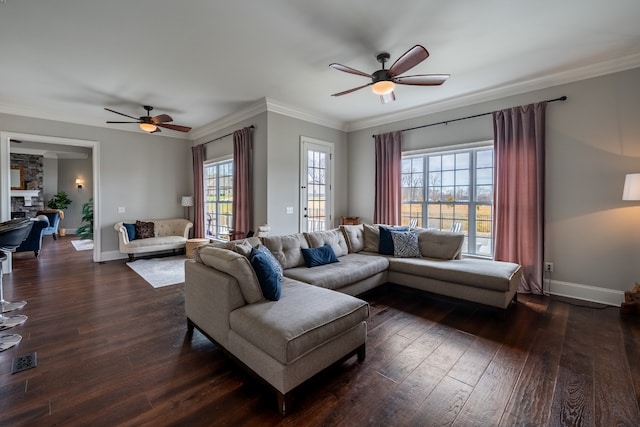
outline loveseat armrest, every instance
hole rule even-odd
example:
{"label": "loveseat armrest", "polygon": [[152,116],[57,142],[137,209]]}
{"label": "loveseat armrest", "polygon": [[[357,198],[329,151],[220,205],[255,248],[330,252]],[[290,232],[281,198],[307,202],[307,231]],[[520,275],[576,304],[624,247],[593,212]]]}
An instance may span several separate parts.
{"label": "loveseat armrest", "polygon": [[123,250],[125,245],[126,245],[130,242],[129,239],[127,231],[125,227],[122,222],[119,222],[114,225],[114,230],[119,233],[118,234],[119,247],[121,251]]}

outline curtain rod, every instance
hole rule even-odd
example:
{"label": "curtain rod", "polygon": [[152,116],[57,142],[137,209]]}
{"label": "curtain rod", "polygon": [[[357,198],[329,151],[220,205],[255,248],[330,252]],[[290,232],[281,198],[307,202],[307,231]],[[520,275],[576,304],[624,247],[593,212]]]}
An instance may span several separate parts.
{"label": "curtain rod", "polygon": [[[424,125],[414,127],[400,130],[400,132],[404,132],[418,129],[437,125],[446,124],[453,122],[474,118],[492,114],[495,112],[487,112],[489,113],[484,113],[463,117],[455,119],[448,120],[435,123]],[[567,96],[561,96],[561,97],[549,100],[543,101],[548,103],[558,101],[563,101],[567,100]],[[375,134],[371,136],[375,139]]]}
{"label": "curtain rod", "polygon": [[[227,134],[214,139],[203,143],[199,145],[205,145],[219,140],[229,136],[233,135],[233,132]],[[250,129],[254,129],[255,128],[254,125],[249,126]]]}

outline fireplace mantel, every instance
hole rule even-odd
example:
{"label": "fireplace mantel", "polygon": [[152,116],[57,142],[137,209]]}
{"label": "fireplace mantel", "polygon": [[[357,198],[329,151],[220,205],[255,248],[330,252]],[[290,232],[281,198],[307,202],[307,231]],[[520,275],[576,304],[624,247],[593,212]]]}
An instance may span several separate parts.
{"label": "fireplace mantel", "polygon": [[39,195],[39,190],[11,190],[11,197],[19,197],[24,198],[24,206],[29,207],[27,206],[32,206],[32,197],[38,197]]}

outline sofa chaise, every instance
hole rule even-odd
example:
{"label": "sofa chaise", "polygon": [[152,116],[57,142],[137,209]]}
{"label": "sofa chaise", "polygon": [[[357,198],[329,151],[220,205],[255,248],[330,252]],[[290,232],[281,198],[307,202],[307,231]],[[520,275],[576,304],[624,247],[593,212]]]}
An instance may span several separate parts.
{"label": "sofa chaise", "polygon": [[[137,255],[170,250],[175,251],[181,249],[185,249],[189,234],[193,224],[189,221],[185,219],[153,219],[149,220],[141,220],[130,222],[119,222],[114,225],[114,230],[118,233],[119,251],[128,255],[130,262]],[[141,231],[147,231],[147,234],[142,234]]]}
{"label": "sofa chaise", "polygon": [[[365,359],[366,323],[369,312],[367,303],[355,296],[385,284],[392,283],[474,302],[506,310],[515,297],[522,273],[519,264],[487,260],[461,259],[460,254],[464,236],[460,233],[421,230],[405,233],[412,241],[413,252],[404,252],[404,256],[380,254],[380,229],[387,231],[385,226],[359,225],[342,225],[339,229],[281,236],[271,236],[203,246],[198,249],[195,259],[185,263],[185,308],[189,332],[196,328],[224,349],[226,353],[276,390],[279,412],[284,415],[288,409],[292,391],[301,383],[333,364],[357,353],[359,362]],[[284,270],[280,300],[272,301],[264,298],[258,279],[247,256],[261,244],[268,248]],[[302,251],[329,245],[337,261],[308,268]]]}

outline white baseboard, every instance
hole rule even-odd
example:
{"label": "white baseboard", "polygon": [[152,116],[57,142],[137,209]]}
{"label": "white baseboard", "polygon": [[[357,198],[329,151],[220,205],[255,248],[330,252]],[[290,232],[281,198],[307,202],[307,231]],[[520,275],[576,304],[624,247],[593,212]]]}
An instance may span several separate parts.
{"label": "white baseboard", "polygon": [[552,295],[567,297],[619,307],[624,300],[624,291],[615,290],[567,282],[557,281],[545,281],[545,291]]}
{"label": "white baseboard", "polygon": [[123,259],[127,259],[128,257],[127,255],[122,253],[118,251],[107,251],[101,253],[100,256],[99,262],[103,262],[116,260]]}

